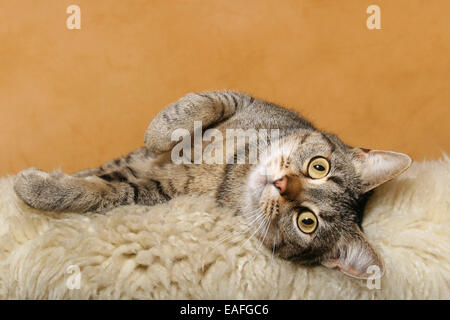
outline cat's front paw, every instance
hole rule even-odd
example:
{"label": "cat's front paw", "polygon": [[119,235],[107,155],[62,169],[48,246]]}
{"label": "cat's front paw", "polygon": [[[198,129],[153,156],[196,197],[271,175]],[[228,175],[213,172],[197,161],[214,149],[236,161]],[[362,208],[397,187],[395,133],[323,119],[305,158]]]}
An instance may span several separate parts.
{"label": "cat's front paw", "polygon": [[42,202],[41,194],[45,191],[48,186],[48,179],[50,179],[50,175],[46,172],[35,168],[30,168],[20,172],[16,177],[14,184],[14,189],[17,195],[27,204],[32,207],[37,208],[41,208],[40,202]]}

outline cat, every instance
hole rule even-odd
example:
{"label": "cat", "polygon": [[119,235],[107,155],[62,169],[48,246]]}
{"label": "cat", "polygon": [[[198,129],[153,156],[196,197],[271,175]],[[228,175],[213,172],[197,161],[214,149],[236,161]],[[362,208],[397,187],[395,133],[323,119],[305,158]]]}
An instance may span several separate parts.
{"label": "cat", "polygon": [[[313,125],[295,112],[265,101],[253,98],[249,95],[232,91],[217,91],[201,93],[191,93],[163,109],[151,122],[145,133],[145,146],[121,158],[109,162],[96,169],[89,169],[70,175],[59,172],[49,173],[32,168],[23,171],[18,174],[14,184],[15,193],[28,205],[37,209],[60,212],[103,212],[118,206],[133,204],[152,205],[166,202],[179,195],[212,193],[220,204],[235,208],[237,213],[249,218],[254,225],[261,242],[281,258],[307,265],[321,265],[338,269],[347,275],[362,279],[368,278],[371,274],[370,267],[375,266],[381,275],[384,271],[384,265],[379,255],[369,243],[363,233],[361,225],[364,206],[374,188],[400,174],[411,165],[410,157],[401,153],[350,147],[333,134],[317,130]],[[272,138],[263,148],[258,162],[212,164],[175,163],[171,160],[177,141],[172,140],[171,133],[181,128],[192,135],[194,119],[200,121],[203,131],[213,128],[223,132],[229,129],[277,130],[279,138]],[[246,142],[244,148],[249,149],[250,142]],[[238,146],[232,154],[236,158]]]}

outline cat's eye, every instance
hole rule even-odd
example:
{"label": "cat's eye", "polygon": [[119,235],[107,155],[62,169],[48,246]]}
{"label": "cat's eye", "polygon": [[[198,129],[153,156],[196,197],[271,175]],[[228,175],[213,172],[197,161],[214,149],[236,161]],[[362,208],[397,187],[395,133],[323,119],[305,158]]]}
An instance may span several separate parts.
{"label": "cat's eye", "polygon": [[324,177],[329,173],[330,167],[328,160],[322,157],[317,157],[312,159],[308,166],[308,174],[311,178],[315,179],[319,179]]}
{"label": "cat's eye", "polygon": [[304,233],[309,234],[315,231],[317,227],[318,223],[317,219],[315,215],[315,214],[310,211],[304,211],[300,213],[299,214],[297,218],[297,224],[299,229]]}

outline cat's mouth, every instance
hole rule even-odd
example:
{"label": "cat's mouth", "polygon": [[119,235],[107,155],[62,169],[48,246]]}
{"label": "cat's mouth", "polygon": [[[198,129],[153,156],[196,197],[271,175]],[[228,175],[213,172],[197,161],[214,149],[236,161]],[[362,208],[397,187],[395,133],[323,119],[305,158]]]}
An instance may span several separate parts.
{"label": "cat's mouth", "polygon": [[282,180],[286,176],[286,172],[283,170],[278,170],[280,165],[274,166],[275,162],[271,161],[265,161],[253,169],[250,174],[247,181],[247,194],[249,202],[254,209],[258,208],[264,210],[264,204],[268,201],[278,201],[283,190],[276,182]]}
{"label": "cat's mouth", "polygon": [[256,188],[262,193],[262,192],[269,182],[268,179],[269,178],[265,175],[261,175],[257,176],[254,182]]}
{"label": "cat's mouth", "polygon": [[259,206],[263,203],[268,200],[277,200],[279,196],[279,190],[275,186],[272,178],[265,174],[254,174],[250,182],[250,186],[252,198],[253,202]]}
{"label": "cat's mouth", "polygon": [[267,176],[257,176],[252,182],[250,186],[252,191],[251,194],[254,204],[259,204],[261,200],[263,197],[264,192],[266,189],[268,182]]}

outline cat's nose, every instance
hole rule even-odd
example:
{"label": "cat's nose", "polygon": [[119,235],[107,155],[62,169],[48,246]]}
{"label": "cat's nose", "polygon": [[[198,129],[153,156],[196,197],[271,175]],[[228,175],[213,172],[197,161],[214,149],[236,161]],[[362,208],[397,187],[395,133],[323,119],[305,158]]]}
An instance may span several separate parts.
{"label": "cat's nose", "polygon": [[279,190],[280,194],[282,194],[286,192],[288,184],[288,180],[287,176],[283,176],[282,178],[277,180],[273,182],[274,186]]}

